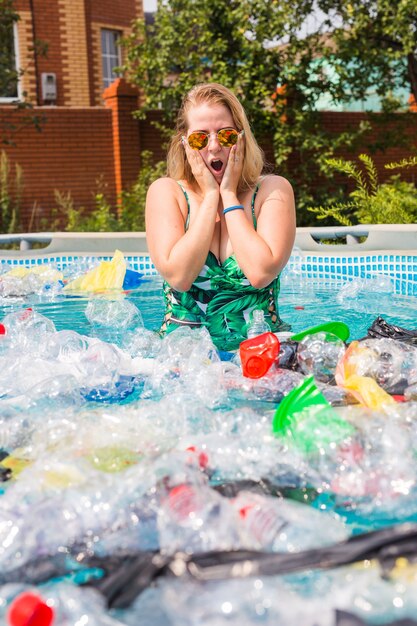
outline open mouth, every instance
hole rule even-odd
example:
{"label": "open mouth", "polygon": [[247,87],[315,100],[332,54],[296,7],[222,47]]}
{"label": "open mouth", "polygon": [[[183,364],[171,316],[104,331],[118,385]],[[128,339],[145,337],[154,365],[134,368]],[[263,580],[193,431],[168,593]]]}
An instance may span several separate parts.
{"label": "open mouth", "polygon": [[211,167],[217,172],[221,171],[223,164],[224,163],[220,160],[216,160],[218,159],[211,161]]}

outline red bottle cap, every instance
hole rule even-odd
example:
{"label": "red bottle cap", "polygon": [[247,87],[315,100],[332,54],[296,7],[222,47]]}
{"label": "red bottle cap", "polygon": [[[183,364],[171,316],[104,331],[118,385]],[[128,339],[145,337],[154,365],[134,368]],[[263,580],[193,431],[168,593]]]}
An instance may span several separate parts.
{"label": "red bottle cap", "polygon": [[178,521],[185,520],[189,515],[197,510],[198,506],[197,498],[195,489],[191,486],[186,484],[181,484],[171,489],[168,496],[168,505],[172,516]]}
{"label": "red bottle cap", "polygon": [[239,348],[242,365],[242,369],[244,376],[251,378],[259,378],[265,375],[272,365],[278,358],[280,346],[280,342],[275,334],[271,332],[267,332],[251,339],[247,339],[241,343]]}
{"label": "red bottle cap", "polygon": [[49,626],[53,623],[54,614],[53,609],[45,603],[41,596],[31,592],[24,592],[15,598],[11,604],[8,611],[8,622],[10,626]]}
{"label": "red bottle cap", "polygon": [[1,322],[0,324],[0,335],[5,335],[6,333],[6,328]]}

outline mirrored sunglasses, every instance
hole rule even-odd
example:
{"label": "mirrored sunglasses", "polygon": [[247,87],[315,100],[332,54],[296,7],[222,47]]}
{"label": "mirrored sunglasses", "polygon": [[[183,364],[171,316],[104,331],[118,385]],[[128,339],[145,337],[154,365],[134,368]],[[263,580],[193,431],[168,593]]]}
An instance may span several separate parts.
{"label": "mirrored sunglasses", "polygon": [[239,132],[233,128],[224,128],[215,133],[209,133],[202,131],[194,131],[186,138],[191,148],[197,150],[201,150],[207,146],[211,134],[216,134],[219,142],[223,147],[231,147],[237,143]]}

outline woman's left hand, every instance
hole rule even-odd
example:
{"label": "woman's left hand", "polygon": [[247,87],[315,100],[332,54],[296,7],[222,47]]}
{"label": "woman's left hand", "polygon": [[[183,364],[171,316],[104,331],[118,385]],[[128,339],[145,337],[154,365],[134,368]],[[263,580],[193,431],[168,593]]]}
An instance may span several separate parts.
{"label": "woman's left hand", "polygon": [[231,148],[229,155],[228,161],[220,186],[220,193],[229,192],[236,193],[242,170],[243,166],[244,150],[244,138],[243,134],[239,134],[236,145]]}

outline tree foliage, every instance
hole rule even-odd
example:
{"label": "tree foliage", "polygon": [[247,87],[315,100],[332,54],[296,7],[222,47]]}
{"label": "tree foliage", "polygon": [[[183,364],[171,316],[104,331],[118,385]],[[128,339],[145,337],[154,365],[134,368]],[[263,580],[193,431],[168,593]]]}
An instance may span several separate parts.
{"label": "tree foliage", "polygon": [[[11,115],[7,117],[2,117],[0,124],[0,142],[5,145],[15,145],[15,136],[29,125],[35,127],[39,132],[42,124],[45,120],[45,116],[34,112],[33,105],[30,101],[27,93],[23,91],[18,94],[18,84],[26,69],[16,67],[16,59],[14,45],[14,25],[21,19],[15,8],[15,0],[0,0],[0,97],[10,98],[13,103],[12,111],[19,112],[17,116]],[[47,43],[37,40],[30,50],[34,56],[39,55],[45,56],[47,52]]]}
{"label": "tree foliage", "polygon": [[[323,201],[329,192],[328,176],[331,171],[327,162],[342,148],[354,151],[359,139],[370,129],[367,121],[341,133],[331,132],[323,126],[322,117],[316,109],[316,103],[324,91],[332,102],[339,105],[364,95],[372,81],[381,81],[381,93],[392,87],[406,84],[405,60],[415,53],[415,26],[412,22],[414,0],[400,0],[391,6],[389,0],[225,0],[160,0],[153,25],[146,25],[142,19],[136,22],[131,36],[126,40],[126,70],[130,79],[141,88],[143,99],[139,114],[143,116],[148,109],[160,108],[164,112],[167,126],[171,128],[183,95],[197,82],[216,81],[232,88],[244,105],[255,133],[262,145],[272,148],[273,159],[278,172],[289,178],[295,187],[301,223],[308,224],[307,207],[318,200]],[[369,39],[368,15],[378,18],[378,33],[397,39],[398,48],[382,47],[379,39],[374,42]],[[372,73],[366,63],[365,49],[371,45],[377,46],[369,52],[378,68]],[[402,25],[395,26],[396,15]]]}
{"label": "tree foliage", "polygon": [[14,8],[12,0],[0,0],[0,96],[12,97],[16,94],[18,77],[18,73],[14,66],[14,58],[13,25],[20,19]]}
{"label": "tree foliage", "polygon": [[[322,0],[320,4],[324,10],[332,9],[334,16],[334,22],[337,26],[333,31],[333,37],[337,47],[337,69],[343,83],[349,85],[353,96],[362,98],[368,88],[374,88],[381,98],[382,105],[389,109],[398,105],[392,95],[398,87],[407,89],[417,102],[417,4],[416,0],[344,0]],[[355,63],[350,63],[353,58]]]}

